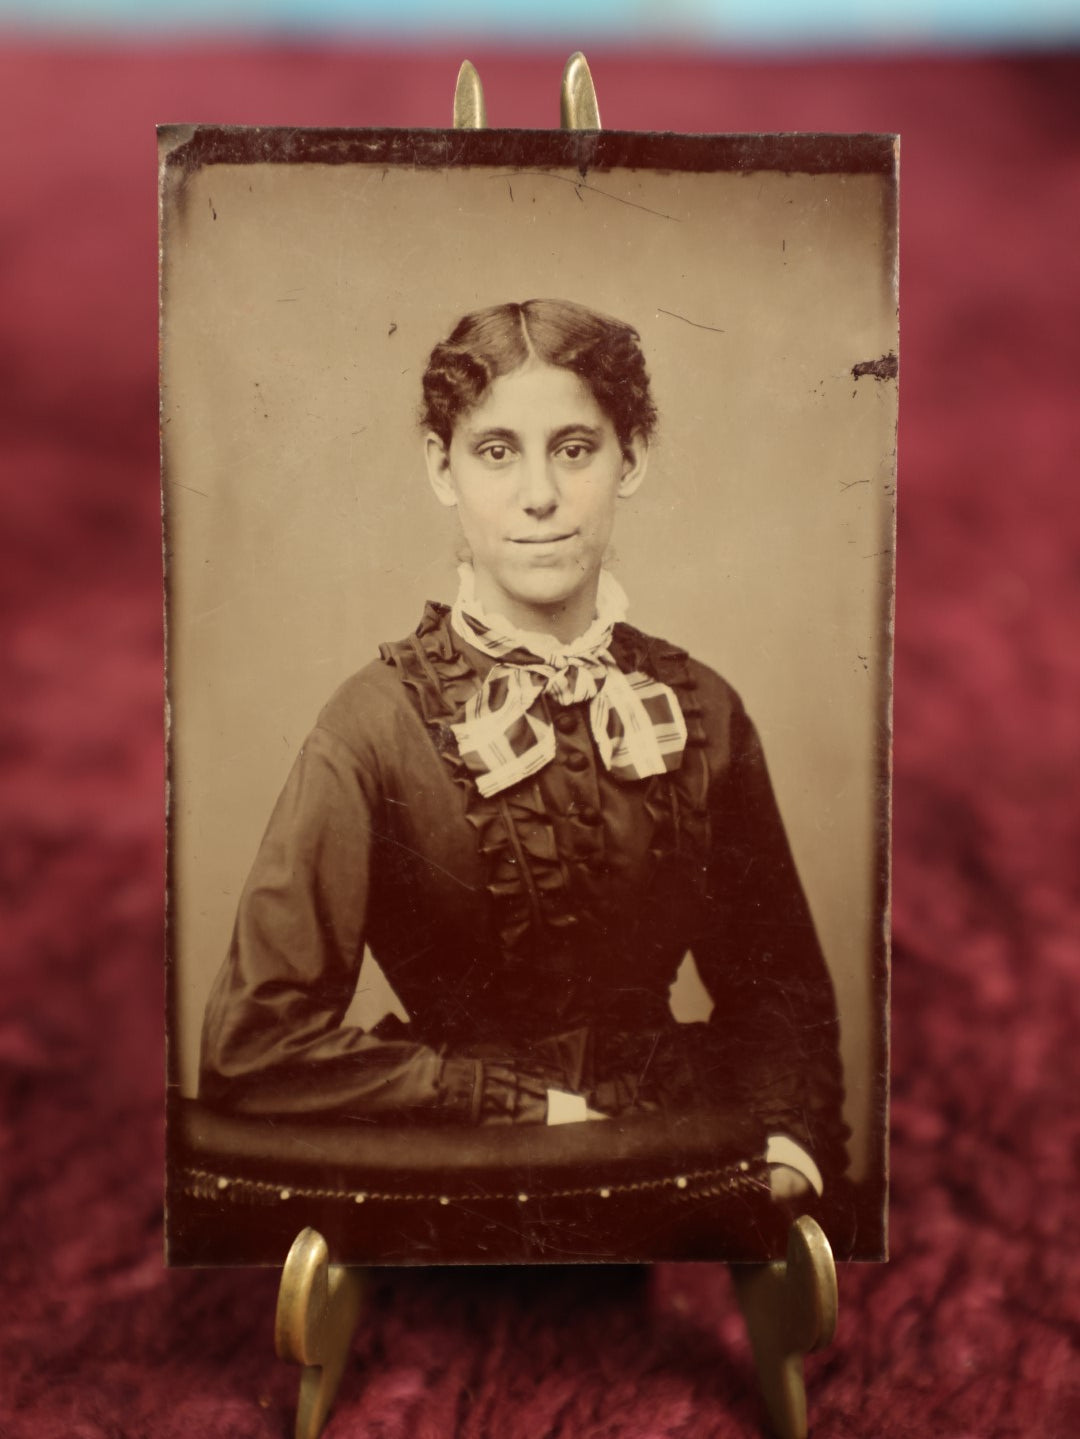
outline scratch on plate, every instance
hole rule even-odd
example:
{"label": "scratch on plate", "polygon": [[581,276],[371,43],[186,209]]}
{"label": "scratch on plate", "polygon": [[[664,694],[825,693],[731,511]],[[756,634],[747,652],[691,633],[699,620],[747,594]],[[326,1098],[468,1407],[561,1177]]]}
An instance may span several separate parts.
{"label": "scratch on plate", "polygon": [[372,830],[372,834],[374,838],[394,845],[417,858],[430,868],[438,871],[467,891],[476,893],[476,886],[471,885],[404,842],[396,839],[384,832]]}
{"label": "scratch on plate", "polygon": [[[680,223],[680,217],[651,207],[593,186],[582,180],[573,180],[568,177],[547,172],[540,172],[540,178],[550,179],[572,186],[581,198],[580,191],[585,191],[658,217]],[[536,174],[536,172],[513,171],[510,176]],[[509,178],[504,174],[501,178]]]}
{"label": "scratch on plate", "polygon": [[722,334],[727,332],[722,328],[695,321],[685,316],[658,306],[658,313],[664,314],[677,319],[694,327]]}

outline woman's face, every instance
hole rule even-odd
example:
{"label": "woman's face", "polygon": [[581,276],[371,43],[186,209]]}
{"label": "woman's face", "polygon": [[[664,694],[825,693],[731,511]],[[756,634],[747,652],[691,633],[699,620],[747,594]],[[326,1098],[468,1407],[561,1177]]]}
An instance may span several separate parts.
{"label": "woman's face", "polygon": [[623,452],[610,418],[602,411],[587,385],[569,370],[532,362],[495,381],[477,406],[459,417],[448,450],[434,433],[427,437],[427,469],[440,502],[456,508],[472,555],[478,597],[489,612],[500,613],[520,628],[539,630],[568,642],[586,629],[594,617],[597,581],[613,527],[616,499],[635,492],[644,475],[648,446],[638,437]]}

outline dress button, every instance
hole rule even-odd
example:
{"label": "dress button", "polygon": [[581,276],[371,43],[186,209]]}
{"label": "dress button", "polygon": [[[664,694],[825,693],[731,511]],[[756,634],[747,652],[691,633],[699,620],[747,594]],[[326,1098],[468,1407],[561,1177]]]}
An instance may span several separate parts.
{"label": "dress button", "polygon": [[599,810],[591,806],[585,806],[576,811],[576,816],[579,822],[587,826],[595,826],[600,823],[601,817]]}
{"label": "dress button", "polygon": [[577,727],[577,716],[575,711],[565,707],[559,709],[556,713],[554,721],[556,728],[563,733],[569,733]]}
{"label": "dress button", "polygon": [[588,757],[583,753],[579,751],[573,751],[567,755],[565,763],[570,770],[576,772],[581,772],[589,768],[590,761]]}

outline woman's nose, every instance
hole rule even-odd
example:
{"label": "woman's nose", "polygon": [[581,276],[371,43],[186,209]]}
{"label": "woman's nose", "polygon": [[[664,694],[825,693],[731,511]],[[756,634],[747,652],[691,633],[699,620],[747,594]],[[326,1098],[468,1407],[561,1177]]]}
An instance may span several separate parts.
{"label": "woman's nose", "polygon": [[523,465],[521,496],[521,506],[526,512],[535,517],[544,517],[553,512],[559,503],[559,493],[556,481],[546,457]]}

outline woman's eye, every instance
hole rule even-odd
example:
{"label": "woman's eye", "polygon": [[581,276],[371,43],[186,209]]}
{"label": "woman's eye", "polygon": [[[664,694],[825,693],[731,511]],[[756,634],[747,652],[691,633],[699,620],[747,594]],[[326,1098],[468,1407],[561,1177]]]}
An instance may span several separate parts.
{"label": "woman's eye", "polygon": [[562,447],[561,454],[569,461],[577,461],[586,457],[589,453],[589,447],[583,442],[572,442]]}
{"label": "woman's eye", "polygon": [[510,452],[508,446],[504,444],[496,444],[487,446],[482,451],[483,456],[488,459],[497,463],[503,462],[508,457]]}

